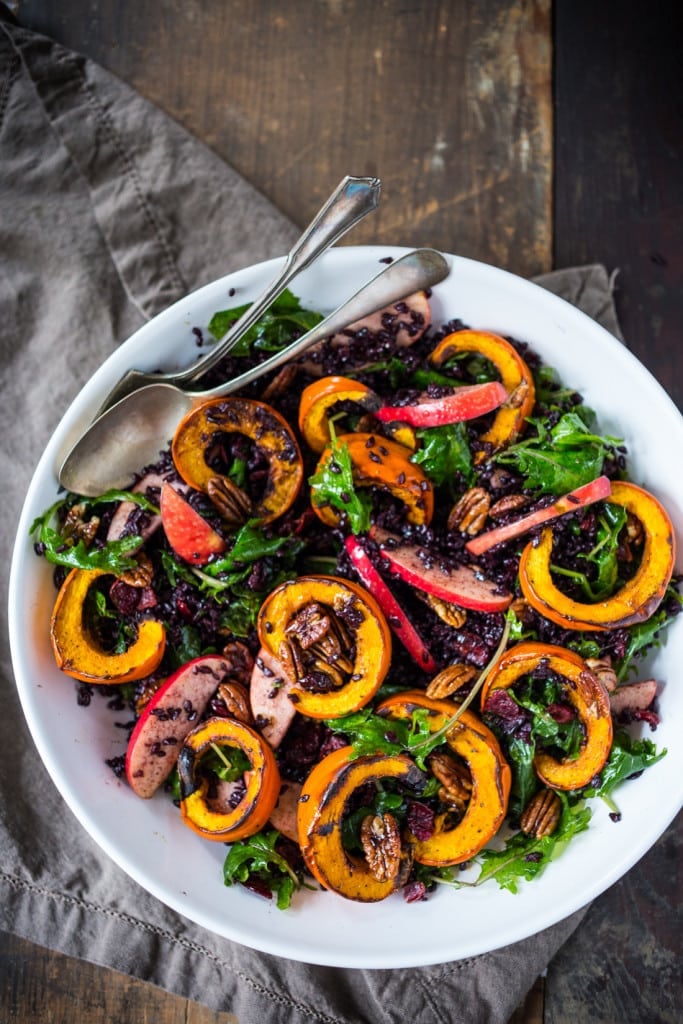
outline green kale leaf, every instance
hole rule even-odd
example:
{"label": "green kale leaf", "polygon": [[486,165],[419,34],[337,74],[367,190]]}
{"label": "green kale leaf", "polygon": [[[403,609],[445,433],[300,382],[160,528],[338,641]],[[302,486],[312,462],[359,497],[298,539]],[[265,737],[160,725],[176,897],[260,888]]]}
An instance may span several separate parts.
{"label": "green kale leaf", "polygon": [[513,445],[494,457],[498,463],[512,465],[524,478],[524,486],[542,494],[562,495],[591,481],[602,473],[605,459],[613,455],[615,447],[620,444],[620,439],[595,435],[576,410],[566,413],[550,428],[543,419],[530,420],[537,432],[536,436]]}
{"label": "green kale leaf", "polygon": [[416,433],[419,440],[419,448],[409,459],[420,466],[436,486],[447,484],[471,486],[474,476],[471,453],[464,424],[456,423],[442,426],[427,428],[417,428]]}
{"label": "green kale leaf", "polygon": [[371,497],[366,491],[357,491],[354,484],[352,463],[348,445],[336,438],[332,421],[330,421],[331,435],[330,455],[319,466],[316,472],[308,481],[311,488],[311,499],[313,504],[319,506],[328,505],[347,516],[349,525],[354,534],[366,533],[371,527]]}
{"label": "green kale leaf", "polygon": [[[292,341],[295,335],[301,335],[309,330],[323,319],[322,314],[301,308],[299,299],[287,288],[273,303],[261,318],[240,340],[232,350],[231,355],[239,357],[248,357],[254,349],[266,352],[278,352]],[[236,321],[249,309],[251,304],[245,304],[228,310],[215,312],[208,326],[209,332],[219,341]]]}

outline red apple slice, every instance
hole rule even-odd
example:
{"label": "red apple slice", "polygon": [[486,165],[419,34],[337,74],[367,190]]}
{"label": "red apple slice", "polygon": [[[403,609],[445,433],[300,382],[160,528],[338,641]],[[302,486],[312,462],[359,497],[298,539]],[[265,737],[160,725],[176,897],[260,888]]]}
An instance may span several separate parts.
{"label": "red apple slice", "polygon": [[453,394],[437,399],[423,399],[414,404],[396,407],[386,406],[379,409],[374,415],[383,422],[402,422],[414,427],[432,427],[445,425],[477,418],[499,408],[508,397],[508,392],[500,382],[494,381],[476,385],[459,387]]}
{"label": "red apple slice", "polygon": [[213,654],[189,661],[166,680],[147,704],[132,733],[127,747],[125,767],[126,776],[133,791],[142,798],[150,798],[163,783],[172,771],[185,738],[198,723],[217,687],[226,676],[231,674],[231,664],[227,659]]}
{"label": "red apple slice", "polygon": [[616,691],[610,694],[610,706],[613,715],[618,715],[625,711],[637,712],[648,709],[657,695],[657,681],[650,679],[630,684],[619,686]]}
{"label": "red apple slice", "polygon": [[483,533],[467,542],[466,549],[475,556],[481,555],[500,543],[513,539],[546,522],[609,497],[611,490],[611,481],[605,476],[600,476],[592,481],[559,498],[549,506],[532,512],[513,522]]}
{"label": "red apple slice", "polygon": [[419,633],[402,608],[356,537],[348,536],[345,540],[345,547],[353,565],[361,581],[378,603],[395,635],[402,643],[416,664],[426,673],[435,673],[437,669],[436,663]]}
{"label": "red apple slice", "polygon": [[215,555],[223,553],[226,548],[226,543],[220,536],[171,485],[165,482],[161,490],[160,508],[163,528],[169,543],[177,555],[193,565],[204,565]]}
{"label": "red apple slice", "polygon": [[298,802],[301,795],[302,787],[300,783],[287,780],[282,783],[277,803],[270,817],[270,825],[286,837],[298,845],[299,841],[297,823]]}
{"label": "red apple slice", "polygon": [[410,346],[422,336],[431,321],[431,311],[428,298],[424,291],[419,291],[368,316],[352,324],[347,328],[333,336],[331,344],[335,347],[342,347],[349,342],[349,336],[364,328],[374,334],[397,326],[396,343],[399,348]]}
{"label": "red apple slice", "polygon": [[375,526],[371,531],[371,536],[381,546],[382,554],[388,561],[393,572],[414,587],[463,608],[491,613],[504,611],[512,601],[512,595],[487,579],[477,567],[466,565],[451,565],[441,562],[441,556],[424,548],[404,543],[401,538]]}
{"label": "red apple slice", "polygon": [[288,698],[295,681],[288,677],[281,662],[265,648],[261,648],[255,660],[249,687],[249,697],[252,714],[260,732],[273,748],[277,749],[287,732],[296,713],[295,704]]}

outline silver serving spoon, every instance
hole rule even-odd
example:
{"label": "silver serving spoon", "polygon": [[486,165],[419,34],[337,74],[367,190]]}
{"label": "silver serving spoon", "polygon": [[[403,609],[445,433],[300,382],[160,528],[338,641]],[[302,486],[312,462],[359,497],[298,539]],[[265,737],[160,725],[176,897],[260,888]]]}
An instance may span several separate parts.
{"label": "silver serving spoon", "polygon": [[194,407],[210,399],[226,396],[242,388],[262,375],[299,356],[307,349],[351,324],[417,291],[432,287],[448,275],[450,268],[445,258],[433,249],[419,249],[406,254],[388,265],[368,283],[312,329],[280,352],[225,383],[205,391],[187,392],[167,383],[150,384],[126,396],[93,422],[67,456],[58,474],[60,484],[66,489],[85,496],[97,496],[112,488],[126,487],[142,467],[156,461],[160,451],[173,435],[181,419]]}
{"label": "silver serving spoon", "polygon": [[276,277],[208,353],[184,370],[165,373],[144,372],[136,369],[130,369],[112,389],[97,412],[97,417],[125,396],[146,385],[162,381],[180,387],[189,386],[220,362],[280,295],[291,281],[378,205],[381,185],[379,178],[346,176],[340,183],[289,252],[283,265]]}

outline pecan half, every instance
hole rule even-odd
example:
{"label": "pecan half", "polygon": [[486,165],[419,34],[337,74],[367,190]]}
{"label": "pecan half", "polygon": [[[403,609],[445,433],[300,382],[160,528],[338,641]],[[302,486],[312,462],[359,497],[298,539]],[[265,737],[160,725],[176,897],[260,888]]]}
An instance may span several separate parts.
{"label": "pecan half", "polygon": [[61,530],[63,538],[82,540],[87,548],[92,542],[100,525],[100,517],[94,516],[88,520],[84,519],[87,506],[83,503],[77,503],[72,506],[67,513]]}
{"label": "pecan half", "polygon": [[504,408],[518,408],[522,406],[526,400],[529,392],[529,385],[528,381],[522,380],[508,397],[504,404]]}
{"label": "pecan half", "polygon": [[601,658],[586,658],[586,664],[594,676],[595,675],[605,688],[610,693],[616,690],[618,684],[616,672],[612,667],[611,657],[608,655]]}
{"label": "pecan half", "polygon": [[218,476],[210,478],[207,484],[207,492],[210,499],[228,525],[233,526],[240,526],[247,522],[252,514],[253,508],[252,501],[245,492],[227,477]]}
{"label": "pecan half", "polygon": [[438,794],[439,798],[442,802],[455,808],[461,812],[465,809],[470,798],[472,790],[472,780],[468,769],[458,761],[446,754],[436,753],[429,757],[428,764],[432,773],[442,784]]}
{"label": "pecan half", "polygon": [[528,504],[529,498],[522,494],[511,494],[499,499],[489,507],[489,516],[492,518],[498,518],[510,512],[516,511]]}
{"label": "pecan half", "polygon": [[389,812],[382,815],[367,815],[361,823],[360,834],[361,845],[371,873],[380,882],[389,881],[396,878],[399,873],[401,857],[401,844],[399,828],[396,820]]}
{"label": "pecan half", "polygon": [[474,667],[463,664],[453,664],[444,669],[430,681],[425,691],[427,697],[435,699],[443,699],[450,696],[473,679],[477,675],[477,671]]}
{"label": "pecan half", "polygon": [[530,836],[540,839],[550,835],[554,832],[560,820],[562,809],[561,801],[556,792],[550,789],[544,788],[537,793],[528,803],[520,819],[520,830]]}
{"label": "pecan half", "polygon": [[288,638],[296,639],[302,650],[306,650],[324,638],[330,631],[330,616],[324,607],[316,602],[304,606],[290,621],[285,631]]}
{"label": "pecan half", "polygon": [[217,692],[219,698],[225,706],[229,717],[236,719],[246,724],[251,724],[252,717],[246,688],[240,683],[234,680],[230,680],[219,685]]}
{"label": "pecan half", "polygon": [[453,628],[459,628],[463,625],[467,618],[467,612],[463,609],[432,594],[425,594],[426,602],[438,616],[445,623]]}
{"label": "pecan half", "polygon": [[290,388],[299,372],[299,367],[295,364],[287,364],[280,370],[264,390],[261,396],[261,401],[266,402],[270,402],[286,393]]}
{"label": "pecan half", "polygon": [[475,487],[469,489],[452,508],[448,518],[448,529],[453,530],[458,529],[461,533],[472,536],[481,531],[485,523],[490,508],[491,498],[487,491],[480,487]]}
{"label": "pecan half", "polygon": [[151,585],[154,573],[153,565],[149,557],[146,554],[142,553],[137,556],[137,563],[136,567],[127,571],[120,575],[119,579],[128,585],[135,588],[144,588]]}
{"label": "pecan half", "polygon": [[254,664],[254,659],[248,647],[242,641],[232,640],[225,645],[222,651],[222,656],[228,664],[228,675],[245,686],[249,684]]}

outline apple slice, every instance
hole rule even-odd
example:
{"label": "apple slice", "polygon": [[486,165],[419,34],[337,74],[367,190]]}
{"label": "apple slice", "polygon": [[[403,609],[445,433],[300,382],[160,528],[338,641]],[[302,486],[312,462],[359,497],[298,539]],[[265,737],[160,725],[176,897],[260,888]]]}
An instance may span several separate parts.
{"label": "apple slice", "polygon": [[432,674],[437,671],[437,666],[425,643],[372,562],[365,550],[355,536],[348,535],[345,540],[346,550],[361,581],[378,603],[395,635],[402,643],[416,664],[424,671]]}
{"label": "apple slice", "polygon": [[517,537],[546,522],[609,497],[611,490],[611,481],[605,476],[601,476],[561,497],[548,506],[530,513],[513,522],[483,533],[467,542],[466,549],[475,556],[479,556],[499,544]]}
{"label": "apple slice", "polygon": [[220,536],[171,485],[165,482],[161,490],[160,507],[162,524],[169,543],[177,555],[193,565],[204,565],[215,555],[223,553],[226,548],[226,543]]}
{"label": "apple slice", "polygon": [[476,566],[448,564],[441,561],[442,556],[423,547],[417,547],[403,542],[401,538],[373,525],[370,536],[381,546],[383,556],[389,563],[392,571],[411,586],[463,608],[490,613],[503,612],[512,601],[512,595],[486,578]]}
{"label": "apple slice", "polygon": [[297,816],[299,799],[301,795],[302,785],[294,781],[286,780],[282,782],[277,803],[270,817],[270,825],[287,838],[298,844],[299,840],[297,825]]}
{"label": "apple slice", "polygon": [[295,704],[288,698],[296,682],[288,676],[283,665],[270,651],[262,647],[255,658],[249,686],[249,697],[251,710],[258,729],[273,749],[277,749],[287,732],[296,713]]}
{"label": "apple slice", "polygon": [[460,387],[452,394],[436,399],[425,398],[414,404],[396,407],[384,406],[375,413],[376,417],[384,422],[402,422],[414,427],[432,427],[445,425],[477,418],[500,407],[508,397],[508,392],[500,382],[494,381],[481,384]]}
{"label": "apple slice", "polygon": [[428,297],[424,291],[419,291],[355,322],[342,331],[334,335],[331,340],[332,347],[343,347],[349,342],[350,336],[362,330],[375,334],[385,331],[395,334],[396,344],[399,348],[411,345],[421,337],[431,322],[431,310]]}
{"label": "apple slice", "polygon": [[231,673],[231,662],[227,659],[214,654],[191,660],[171,675],[150,700],[136,724],[128,743],[125,765],[126,777],[133,791],[142,798],[150,798],[163,783],[172,771],[185,738],[199,722],[212,696],[223,679]]}
{"label": "apple slice", "polygon": [[613,715],[618,715],[626,711],[633,712],[647,710],[657,695],[657,682],[653,679],[650,679],[620,686],[609,697],[611,710]]}

